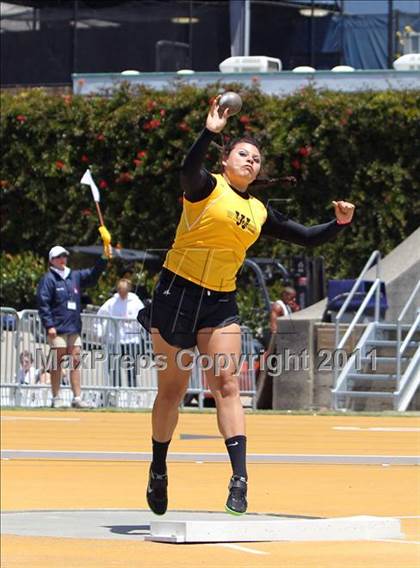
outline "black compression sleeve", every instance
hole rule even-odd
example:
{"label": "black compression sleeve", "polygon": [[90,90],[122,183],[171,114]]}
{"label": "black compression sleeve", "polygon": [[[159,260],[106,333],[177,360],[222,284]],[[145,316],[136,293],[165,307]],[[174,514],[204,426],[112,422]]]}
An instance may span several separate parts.
{"label": "black compression sleeve", "polygon": [[187,199],[192,202],[196,202],[201,200],[210,195],[216,185],[216,181],[212,175],[202,166],[210,143],[214,138],[215,134],[205,128],[188,152],[182,165],[180,178],[181,186]]}
{"label": "black compression sleeve", "polygon": [[331,240],[342,231],[342,229],[349,225],[339,225],[335,219],[330,222],[310,227],[306,227],[289,219],[283,214],[269,206],[267,209],[267,219],[262,227],[261,234],[270,236],[296,244],[303,246],[315,246],[323,244]]}

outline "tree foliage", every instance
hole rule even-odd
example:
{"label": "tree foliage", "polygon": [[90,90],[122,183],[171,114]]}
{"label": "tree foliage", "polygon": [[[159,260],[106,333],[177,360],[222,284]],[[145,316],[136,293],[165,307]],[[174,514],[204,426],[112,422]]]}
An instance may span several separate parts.
{"label": "tree foliage", "polygon": [[[1,140],[3,152],[0,180],[2,192],[1,226],[2,248],[9,253],[33,252],[44,257],[51,245],[59,243],[65,246],[94,244],[98,240],[96,215],[89,188],[79,184],[85,169],[89,166],[101,192],[104,215],[115,244],[136,249],[166,249],[171,245],[181,210],[179,168],[187,150],[203,127],[210,99],[222,89],[216,84],[205,89],[194,86],[172,87],[163,92],[143,87],[133,91],[126,85],[108,96],[50,95],[38,88],[15,95],[1,93]],[[329,277],[355,276],[375,248],[386,254],[417,228],[419,215],[419,188],[420,154],[415,142],[420,139],[420,91],[397,91],[342,93],[305,89],[283,98],[266,95],[255,86],[250,88],[232,84],[228,87],[241,93],[244,102],[242,112],[231,119],[219,142],[244,134],[252,135],[262,143],[265,171],[274,176],[295,175],[298,181],[296,188],[286,189],[276,186],[259,191],[259,196],[298,221],[308,225],[332,219],[332,199],[344,199],[355,202],[357,209],[353,225],[335,241],[318,248],[314,253],[325,257]],[[250,255],[283,256],[299,251],[299,247],[263,238],[250,251]],[[212,145],[206,166],[213,171],[219,167],[220,151]]]}

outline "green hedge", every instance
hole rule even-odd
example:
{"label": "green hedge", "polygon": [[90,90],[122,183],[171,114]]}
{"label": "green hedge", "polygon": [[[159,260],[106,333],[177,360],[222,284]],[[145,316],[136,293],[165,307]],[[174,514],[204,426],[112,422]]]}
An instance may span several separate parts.
{"label": "green hedge", "polygon": [[0,255],[0,272],[1,276],[0,297],[0,306],[5,306],[14,308],[18,310],[25,309],[32,309],[36,307],[36,289],[39,281],[46,269],[46,262],[31,252],[25,252],[18,255],[13,255],[2,252]]}
{"label": "green hedge", "polygon": [[[101,190],[103,211],[114,242],[129,248],[169,248],[181,210],[178,170],[186,151],[204,124],[210,98],[221,89],[215,85],[205,90],[190,86],[159,92],[144,88],[133,92],[126,85],[108,97],[52,96],[38,89],[14,95],[1,93],[1,139],[3,154],[0,177],[2,190],[1,233],[3,249],[12,254],[30,250],[43,256],[53,244],[78,245],[98,243],[97,221],[89,188],[78,183],[88,164]],[[280,199],[277,207],[307,225],[328,220],[332,217],[331,199],[352,200],[358,206],[353,226],[335,241],[317,249],[316,254],[325,255],[329,277],[356,275],[374,248],[387,253],[413,231],[418,224],[420,154],[416,148],[420,135],[420,91],[400,91],[343,93],[317,92],[309,88],[285,98],[264,95],[256,87],[247,89],[237,85],[230,85],[244,96],[243,112],[230,120],[223,135],[230,137],[245,133],[256,136],[263,144],[266,170],[272,175],[296,175],[299,184],[290,190],[274,187],[259,192],[262,199]],[[283,255],[297,251],[300,247],[261,238],[251,251],[251,255]],[[209,150],[208,168],[216,167],[219,157],[217,147]]]}
{"label": "green hedge", "polygon": [[[17,310],[36,308],[36,292],[39,281],[48,269],[47,260],[31,252],[25,252],[14,254],[2,252],[0,256],[0,272],[1,276],[0,297],[0,306],[12,307]],[[85,290],[92,304],[100,306],[115,292],[117,282],[120,277],[127,277],[132,280],[133,286],[147,291],[145,295],[150,296],[154,286],[154,278],[142,271],[139,262],[138,273],[126,273],[124,269],[125,265],[118,261],[114,261],[109,264],[96,285]],[[75,269],[81,268],[81,258],[71,258],[68,266]],[[91,257],[90,262],[83,261],[83,267],[92,266],[95,261]]]}

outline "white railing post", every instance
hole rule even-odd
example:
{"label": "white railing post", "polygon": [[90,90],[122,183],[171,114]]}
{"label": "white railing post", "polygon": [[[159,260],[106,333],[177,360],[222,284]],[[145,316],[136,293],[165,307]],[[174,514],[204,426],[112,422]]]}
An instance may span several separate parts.
{"label": "white railing post", "polygon": [[[406,313],[411,305],[416,295],[420,288],[420,281],[418,281],[416,285],[402,309],[397,319],[397,349],[396,356],[397,360],[396,363],[397,385],[397,392],[400,392],[401,382],[401,358],[409,342],[404,341],[402,345],[402,323]],[[415,332],[416,326],[417,328],[418,317],[417,317],[408,332],[406,338],[410,338]]]}
{"label": "white railing post", "polygon": [[[350,335],[364,310],[374,291],[376,290],[375,307],[375,322],[379,322],[380,289],[379,266],[381,258],[380,251],[376,250],[371,255],[358,277],[347,297],[336,316],[335,329],[335,350],[344,345],[346,340]],[[377,261],[376,270],[376,278],[374,283],[355,315],[342,339],[340,341],[340,335],[339,328],[342,318],[346,311],[347,307],[357,292],[365,274],[373,264],[375,260]],[[333,373],[334,386],[337,382],[338,376],[338,370],[334,366]]]}
{"label": "white railing post", "polygon": [[380,282],[377,288],[375,298],[374,315],[374,319],[375,323],[378,323],[380,318],[380,295],[381,291],[380,280],[380,256],[379,258],[376,265],[376,280]]}
{"label": "white railing post", "polygon": [[399,320],[397,322],[397,334],[396,357],[396,373],[397,391],[401,390],[400,389],[401,377],[401,357],[400,353],[401,347],[401,337],[402,335],[401,324]]}

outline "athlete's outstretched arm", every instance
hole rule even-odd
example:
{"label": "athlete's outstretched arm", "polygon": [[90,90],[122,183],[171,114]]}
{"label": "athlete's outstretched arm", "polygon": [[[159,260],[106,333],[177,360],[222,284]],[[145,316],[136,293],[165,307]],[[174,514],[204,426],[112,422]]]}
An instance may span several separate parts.
{"label": "athlete's outstretched arm", "polygon": [[327,223],[316,225],[311,227],[307,227],[287,218],[285,215],[269,206],[267,209],[267,219],[262,227],[261,234],[270,236],[296,244],[303,246],[315,246],[323,244],[331,240],[341,232],[350,223],[340,224],[335,219]]}

